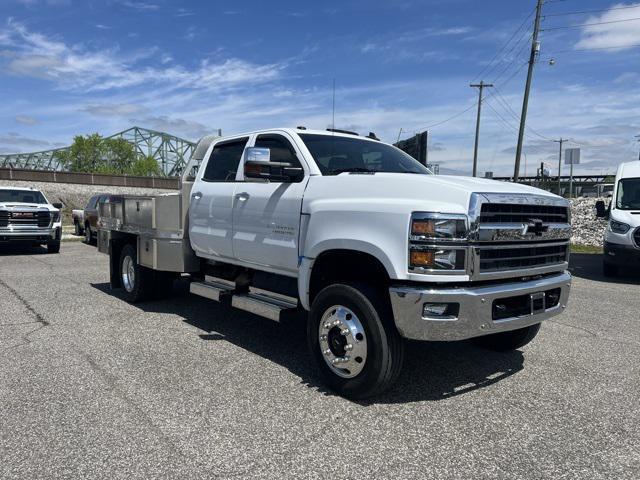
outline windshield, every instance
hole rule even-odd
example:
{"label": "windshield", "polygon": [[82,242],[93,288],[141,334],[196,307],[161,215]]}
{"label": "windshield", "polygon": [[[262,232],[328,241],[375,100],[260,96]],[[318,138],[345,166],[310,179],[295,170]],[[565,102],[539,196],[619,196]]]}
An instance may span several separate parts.
{"label": "windshield", "polygon": [[384,143],[340,136],[309,134],[299,134],[303,141],[314,158],[320,170],[323,175],[337,175],[343,172],[380,172],[426,174],[432,174],[429,170],[413,158],[398,149]]}
{"label": "windshield", "polygon": [[627,178],[619,181],[616,202],[616,208],[623,210],[640,210],[640,178]]}
{"label": "windshield", "polygon": [[0,190],[0,203],[22,203],[43,204],[47,203],[43,195],[39,191],[19,190]]}

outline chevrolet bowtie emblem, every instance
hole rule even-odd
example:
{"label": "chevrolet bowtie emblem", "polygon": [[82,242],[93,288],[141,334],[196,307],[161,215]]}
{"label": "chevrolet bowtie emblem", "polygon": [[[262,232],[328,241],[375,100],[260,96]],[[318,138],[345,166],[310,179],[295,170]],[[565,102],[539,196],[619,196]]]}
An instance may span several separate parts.
{"label": "chevrolet bowtie emblem", "polygon": [[532,233],[539,238],[543,233],[547,231],[549,227],[543,224],[543,221],[539,219],[529,219],[529,223],[523,225],[523,230],[522,232],[524,236],[528,233]]}

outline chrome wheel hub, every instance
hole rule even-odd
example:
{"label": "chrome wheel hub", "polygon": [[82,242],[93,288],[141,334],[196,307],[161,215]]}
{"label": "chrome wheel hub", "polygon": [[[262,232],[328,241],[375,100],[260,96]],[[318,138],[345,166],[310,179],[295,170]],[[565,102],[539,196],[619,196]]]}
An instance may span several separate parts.
{"label": "chrome wheel hub", "polygon": [[353,311],[343,306],[338,305],[327,309],[323,315],[319,324],[319,344],[324,360],[332,371],[339,376],[345,378],[352,378],[358,375],[365,366],[367,354],[367,340],[363,325]]}
{"label": "chrome wheel hub", "polygon": [[135,266],[133,260],[130,256],[126,256],[123,261],[122,266],[122,274],[121,272],[123,286],[127,292],[131,292],[134,288],[135,284]]}

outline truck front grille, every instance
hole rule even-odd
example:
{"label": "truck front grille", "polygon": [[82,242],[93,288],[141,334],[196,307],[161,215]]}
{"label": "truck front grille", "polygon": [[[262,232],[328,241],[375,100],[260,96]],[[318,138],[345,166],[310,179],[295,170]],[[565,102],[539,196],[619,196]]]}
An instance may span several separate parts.
{"label": "truck front grille", "polygon": [[569,217],[567,207],[560,206],[546,205],[516,204],[502,203],[484,203],[481,208],[480,217],[480,223],[527,223],[535,219],[540,220],[545,223],[568,223]]}
{"label": "truck front grille", "polygon": [[568,243],[548,245],[542,244],[487,246],[481,246],[477,248],[480,261],[480,273],[497,272],[501,271],[516,270],[560,264],[568,260]]}
{"label": "truck front grille", "polygon": [[49,211],[14,212],[6,211],[0,211],[0,227],[17,226],[28,226],[44,228],[49,227],[51,220],[51,215]]}

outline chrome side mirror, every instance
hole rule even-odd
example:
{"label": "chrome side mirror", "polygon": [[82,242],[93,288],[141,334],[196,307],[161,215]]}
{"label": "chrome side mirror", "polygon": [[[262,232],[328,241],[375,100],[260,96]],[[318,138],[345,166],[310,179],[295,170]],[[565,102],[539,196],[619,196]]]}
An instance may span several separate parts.
{"label": "chrome side mirror", "polygon": [[270,148],[248,147],[245,152],[244,171],[245,178],[281,182],[289,182],[296,181],[304,175],[303,169],[299,167],[293,167],[289,162],[274,162],[270,161]]}

